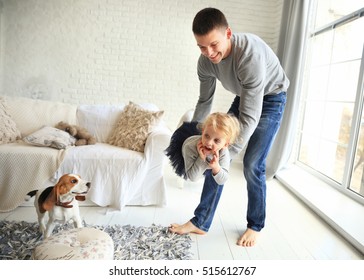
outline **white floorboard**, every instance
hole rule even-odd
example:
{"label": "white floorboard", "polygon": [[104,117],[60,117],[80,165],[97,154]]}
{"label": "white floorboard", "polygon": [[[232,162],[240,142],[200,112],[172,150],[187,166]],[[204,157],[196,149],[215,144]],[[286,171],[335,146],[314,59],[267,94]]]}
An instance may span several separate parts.
{"label": "white floorboard", "polygon": [[[260,235],[257,246],[250,248],[244,248],[236,245],[236,241],[246,228],[245,214],[247,202],[245,184],[242,175],[242,171],[239,163],[232,163],[230,178],[224,189],[214,221],[208,234],[204,236],[190,235],[193,241],[191,249],[194,259],[201,260],[363,260],[364,256],[359,252],[277,181],[273,180],[268,182],[267,197],[267,214],[266,225]],[[108,213],[106,208],[96,207],[81,207],[81,214],[86,223],[103,225],[112,224],[147,226],[154,224],[167,226],[172,223],[183,223],[192,217],[193,212],[199,201],[203,181],[196,183],[185,182],[181,189],[180,182],[170,169],[166,166],[166,176],[168,203],[166,207],[147,206],[143,207],[126,207],[121,211]],[[22,220],[32,222],[36,222],[36,213],[34,207],[19,207],[14,211],[6,213],[0,213],[0,219],[13,220]]]}

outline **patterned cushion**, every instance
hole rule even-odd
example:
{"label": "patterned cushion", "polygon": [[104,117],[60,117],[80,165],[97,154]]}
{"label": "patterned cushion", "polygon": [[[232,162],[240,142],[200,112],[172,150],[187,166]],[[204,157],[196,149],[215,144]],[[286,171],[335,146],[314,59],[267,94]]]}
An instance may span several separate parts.
{"label": "patterned cushion", "polygon": [[77,228],[69,230],[62,231],[49,237],[34,249],[32,258],[36,260],[109,260],[113,260],[114,250],[114,246],[112,238],[107,233],[97,229],[91,228]]}
{"label": "patterned cushion", "polygon": [[58,149],[64,149],[69,146],[74,145],[76,141],[76,139],[68,133],[62,130],[52,127],[45,126],[37,131],[23,138],[26,143],[37,146],[43,146],[50,147]]}
{"label": "patterned cushion", "polygon": [[20,132],[17,127],[9,112],[6,102],[4,98],[0,97],[0,144],[4,144],[13,142],[20,138]]}
{"label": "patterned cushion", "polygon": [[140,152],[144,152],[144,149],[147,138],[154,126],[156,126],[160,121],[165,111],[151,111],[144,109],[140,106],[129,101],[129,103],[120,114],[119,119],[114,130],[111,134],[108,140],[109,144],[121,147]]}

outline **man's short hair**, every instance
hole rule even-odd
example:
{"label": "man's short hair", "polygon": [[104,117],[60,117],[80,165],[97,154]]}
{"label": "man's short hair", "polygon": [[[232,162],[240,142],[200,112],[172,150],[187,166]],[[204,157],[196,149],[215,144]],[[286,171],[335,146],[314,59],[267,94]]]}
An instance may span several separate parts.
{"label": "man's short hair", "polygon": [[226,28],[228,27],[228,23],[224,14],[219,10],[215,8],[204,8],[197,13],[193,21],[192,28],[193,33],[196,35],[205,35],[209,33],[211,31],[215,29],[222,28]]}

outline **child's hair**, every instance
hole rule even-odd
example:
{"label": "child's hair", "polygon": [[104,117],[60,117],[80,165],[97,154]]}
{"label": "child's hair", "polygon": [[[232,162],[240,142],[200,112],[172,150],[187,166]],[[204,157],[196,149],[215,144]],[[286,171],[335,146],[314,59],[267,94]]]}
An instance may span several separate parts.
{"label": "child's hair", "polygon": [[211,31],[215,29],[222,28],[226,28],[228,27],[228,23],[224,14],[219,10],[215,8],[207,8],[200,10],[196,15],[193,21],[192,28],[193,33],[196,35],[205,35],[209,33]]}
{"label": "child's hair", "polygon": [[230,114],[218,112],[214,112],[216,113],[211,113],[206,119],[202,125],[202,129],[203,129],[208,126],[212,126],[215,131],[219,130],[220,131],[225,135],[227,139],[229,139],[230,144],[234,143],[238,136],[240,132],[240,127],[238,119],[234,116]]}

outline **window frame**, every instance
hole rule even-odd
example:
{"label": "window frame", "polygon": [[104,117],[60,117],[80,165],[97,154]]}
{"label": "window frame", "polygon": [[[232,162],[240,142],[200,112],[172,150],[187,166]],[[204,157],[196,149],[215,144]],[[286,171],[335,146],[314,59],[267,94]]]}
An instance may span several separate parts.
{"label": "window frame", "polygon": [[[294,161],[296,165],[333,187],[344,193],[364,205],[364,196],[351,189],[351,180],[353,173],[353,169],[355,165],[355,157],[360,134],[360,129],[362,125],[362,117],[364,109],[364,43],[363,45],[360,63],[358,83],[356,89],[356,93],[353,112],[353,118],[351,123],[350,134],[348,144],[342,181],[338,182],[311,166],[299,160],[299,154],[301,146],[301,140],[303,135],[304,119],[305,112],[306,110],[305,105],[300,105],[300,120],[298,125],[296,150],[294,154]],[[309,40],[313,40],[314,37],[318,36],[356,20],[364,16],[364,7],[323,26],[316,28],[312,27],[313,31],[309,35],[308,41],[306,47],[310,49],[310,44]],[[300,87],[306,94],[301,95],[301,104],[306,104],[307,91],[303,87],[308,85],[302,81]],[[310,59],[306,58],[303,67],[303,73],[306,73],[308,67],[310,67]],[[330,45],[333,46],[333,41]]]}

